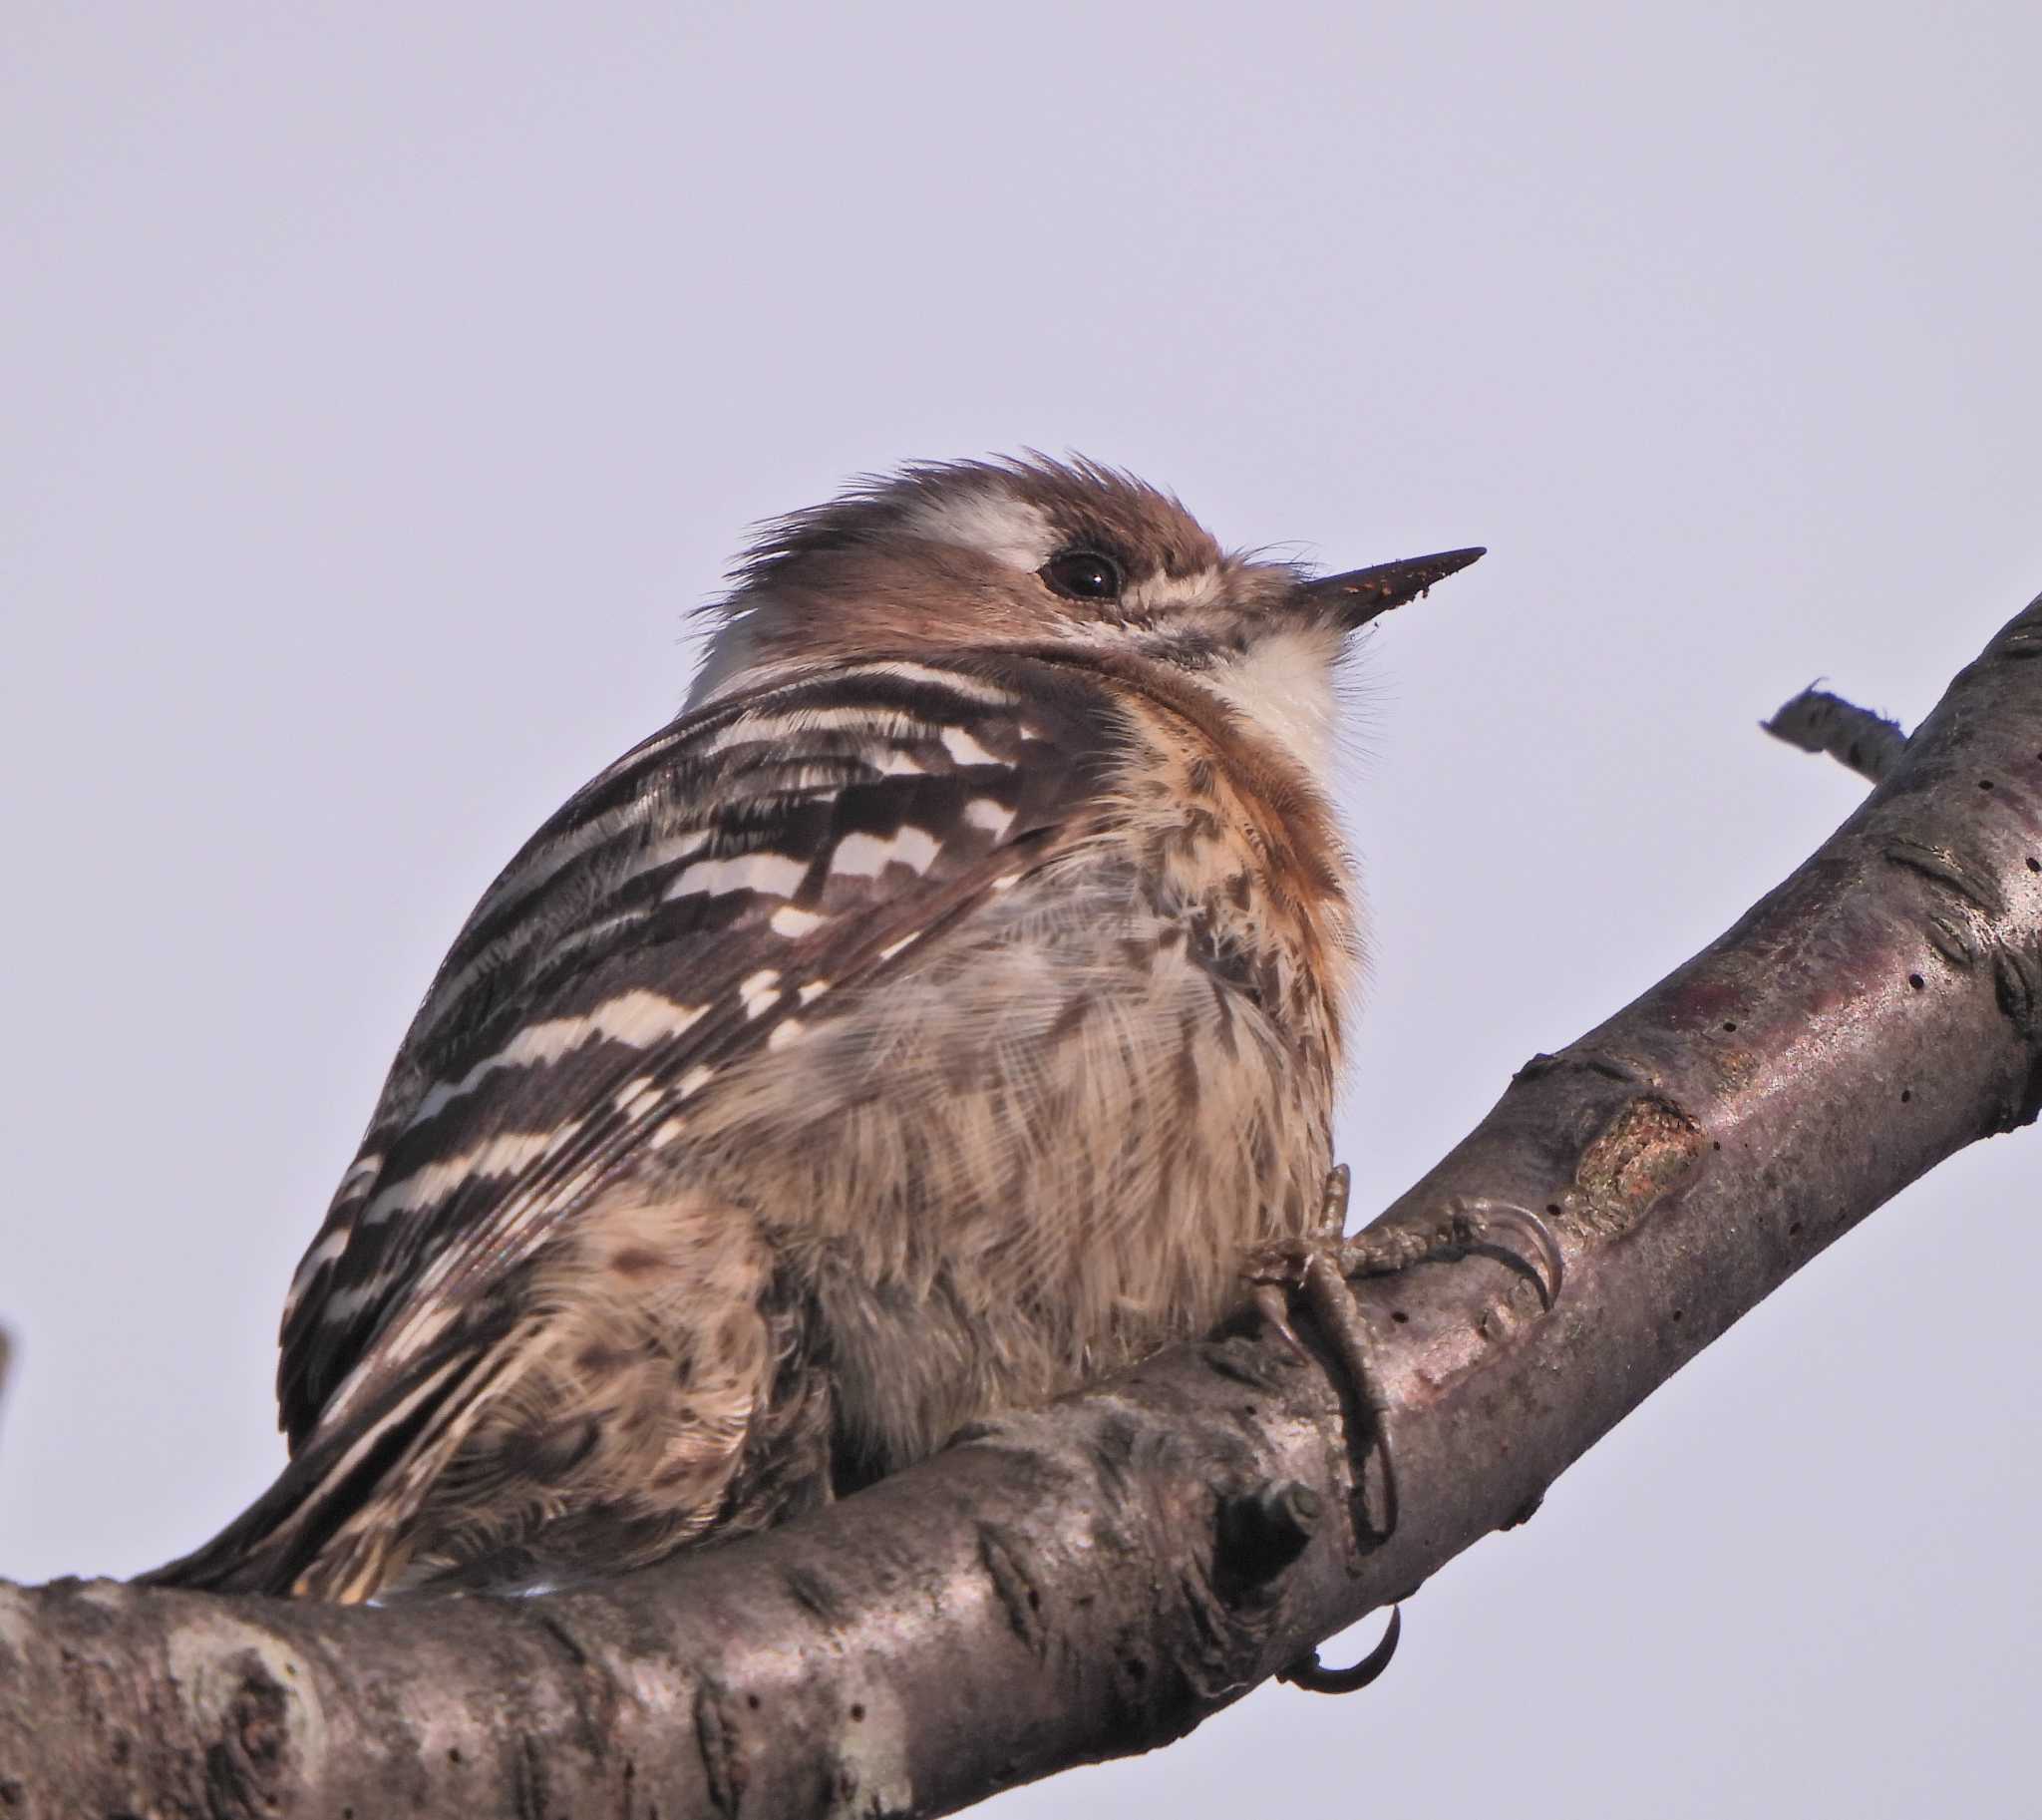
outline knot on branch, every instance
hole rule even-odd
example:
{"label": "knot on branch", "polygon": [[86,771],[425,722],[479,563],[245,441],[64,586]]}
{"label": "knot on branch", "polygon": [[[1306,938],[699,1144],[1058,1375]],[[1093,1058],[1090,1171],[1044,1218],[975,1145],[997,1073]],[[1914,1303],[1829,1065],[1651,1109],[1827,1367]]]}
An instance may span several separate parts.
{"label": "knot on branch", "polygon": [[1313,1488],[1297,1480],[1278,1480],[1225,1499],[1220,1506],[1217,1528],[1218,1556],[1215,1583],[1223,1595],[1237,1599],[1274,1581],[1301,1556],[1320,1526],[1324,1510],[1323,1500]]}
{"label": "knot on branch", "polygon": [[[304,1768],[293,1748],[293,1695],[253,1649],[204,1670],[204,1680],[222,1674],[231,1677],[231,1686],[218,1689],[224,1702],[216,1714],[214,1735],[203,1747],[203,1772],[206,1812],[230,1820],[276,1813],[292,1785],[303,1778]],[[0,1793],[0,1808],[10,1805]]]}
{"label": "knot on branch", "polygon": [[1662,1199],[1683,1185],[1702,1154],[1702,1135],[1694,1120],[1672,1103],[1656,1095],[1644,1095],[1626,1102],[1585,1148],[1576,1167],[1570,1211],[1580,1223],[1607,1241],[1629,1231]]}

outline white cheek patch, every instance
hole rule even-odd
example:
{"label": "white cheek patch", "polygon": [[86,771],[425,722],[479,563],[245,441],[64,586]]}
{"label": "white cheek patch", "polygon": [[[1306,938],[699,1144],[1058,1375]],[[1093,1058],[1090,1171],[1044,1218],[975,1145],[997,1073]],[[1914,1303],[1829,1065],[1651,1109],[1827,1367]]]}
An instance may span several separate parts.
{"label": "white cheek patch", "polygon": [[1276,742],[1316,777],[1325,777],[1330,767],[1336,714],[1333,668],[1338,652],[1337,635],[1299,630],[1254,639],[1246,652],[1216,662],[1206,676],[1209,685],[1246,718],[1257,731]]}
{"label": "white cheek patch", "polygon": [[929,541],[974,550],[1027,573],[1041,567],[1058,546],[1057,534],[1041,509],[995,492],[981,492],[960,497],[919,502],[904,516],[907,527]]}
{"label": "white cheek patch", "polygon": [[1151,574],[1127,583],[1115,604],[1102,603],[1099,612],[1060,618],[1052,628],[1054,636],[1066,641],[1109,648],[1124,648],[1131,636],[1167,639],[1174,635],[1196,632],[1204,626],[1211,611],[1224,597],[1224,573],[1219,567],[1207,567],[1187,575]]}

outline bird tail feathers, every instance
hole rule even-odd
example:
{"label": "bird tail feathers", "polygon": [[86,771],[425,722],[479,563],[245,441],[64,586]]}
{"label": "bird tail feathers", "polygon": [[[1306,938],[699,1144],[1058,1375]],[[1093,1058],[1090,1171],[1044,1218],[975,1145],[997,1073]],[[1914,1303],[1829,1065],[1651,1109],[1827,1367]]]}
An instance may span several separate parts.
{"label": "bird tail feathers", "polygon": [[312,1597],[353,1604],[375,1597],[400,1575],[410,1552],[408,1537],[436,1476],[470,1430],[505,1362],[502,1346],[478,1345],[474,1333],[422,1359],[356,1416],[310,1438],[266,1492],[215,1537],[191,1553],[136,1578],[139,1585],[199,1591]]}

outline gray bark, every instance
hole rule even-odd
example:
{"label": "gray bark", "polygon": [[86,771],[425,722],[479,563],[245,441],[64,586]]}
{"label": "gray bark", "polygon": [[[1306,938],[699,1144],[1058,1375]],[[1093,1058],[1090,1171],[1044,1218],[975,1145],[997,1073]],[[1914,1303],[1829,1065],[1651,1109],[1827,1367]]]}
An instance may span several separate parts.
{"label": "gray bark", "polygon": [[1693,1354],[1872,1209],[1960,1146],[2034,1118],[2042,944],[2042,601],[2035,602],[1962,673],[1866,803],[1812,859],[1712,946],[1573,1045],[1528,1062],[1484,1123],[1387,1214],[1422,1253],[1459,1205],[1502,1202],[1539,1211],[1565,1250],[1565,1288],[1547,1313],[1522,1262],[1488,1248],[1358,1284],[1373,1360],[1368,1406],[1277,1334],[1250,1328],[1169,1351],[1109,1386],[984,1428],[930,1463],[789,1528],[617,1582],[528,1602],[474,1600],[365,1611],[75,1582],[0,1591],[0,1814],[696,1815],[947,1812],[1020,1780],[1168,1741],[1532,1507],[1556,1475]]}

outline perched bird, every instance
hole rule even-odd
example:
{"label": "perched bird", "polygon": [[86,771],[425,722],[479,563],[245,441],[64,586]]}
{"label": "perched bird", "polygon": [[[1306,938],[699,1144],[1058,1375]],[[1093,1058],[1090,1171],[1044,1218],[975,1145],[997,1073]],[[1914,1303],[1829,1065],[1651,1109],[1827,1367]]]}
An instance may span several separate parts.
{"label": "perched bird", "polygon": [[1475,559],[1474,548],[1317,579],[1289,564],[1225,552],[1172,498],[1114,470],[1035,459],[917,466],[771,525],[737,571],[685,711],[571,798],[497,878],[461,932],[404,1040],[360,1150],[298,1271],[284,1311],[278,1400],[292,1458],[274,1487],[209,1545],[149,1577],[160,1584],[340,1599],[570,1583],[774,1523],[928,1455],[971,1418],[1053,1396],[1207,1327],[1243,1298],[1242,1257],[1312,1227],[1330,1162],[1330,1107],[1359,944],[1349,866],[1327,799],[1336,661],[1357,627]]}

